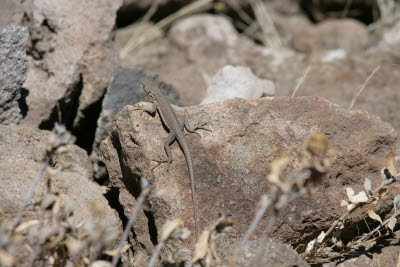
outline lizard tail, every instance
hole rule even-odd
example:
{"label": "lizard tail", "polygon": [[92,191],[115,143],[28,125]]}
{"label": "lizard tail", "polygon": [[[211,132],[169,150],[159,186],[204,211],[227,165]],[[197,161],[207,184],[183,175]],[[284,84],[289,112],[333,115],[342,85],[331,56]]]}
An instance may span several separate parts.
{"label": "lizard tail", "polygon": [[195,229],[195,234],[196,244],[198,240],[198,217],[197,212],[196,197],[195,181],[194,183],[193,167],[192,162],[190,157],[187,157],[187,163],[189,171],[190,182],[191,184],[191,193],[193,208],[194,221]]}

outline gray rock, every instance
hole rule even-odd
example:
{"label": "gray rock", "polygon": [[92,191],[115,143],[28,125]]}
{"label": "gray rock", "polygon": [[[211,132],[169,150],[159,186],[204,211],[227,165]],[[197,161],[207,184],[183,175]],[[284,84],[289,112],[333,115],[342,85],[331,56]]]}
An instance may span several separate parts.
{"label": "gray rock", "polygon": [[[142,101],[149,101],[148,95],[140,88],[139,83],[144,83],[147,81],[151,81],[158,85],[163,94],[168,100],[171,103],[180,106],[184,105],[176,89],[160,80],[159,76],[153,72],[136,68],[131,68],[117,67],[113,80],[107,90],[102,105],[102,110],[97,122],[97,126],[94,145],[93,146],[93,158],[97,158],[97,154],[100,144],[107,136],[111,130],[111,124],[115,115],[127,105],[132,105]],[[104,169],[97,162],[94,167],[95,169],[95,177],[99,178],[104,175]]]}
{"label": "gray rock", "polygon": [[[219,212],[228,215],[235,223],[224,242],[233,244],[244,234],[255,213],[256,206],[261,195],[270,189],[266,176],[270,171],[270,164],[278,155],[277,151],[283,147],[290,152],[291,159],[285,170],[285,174],[298,172],[301,165],[300,160],[294,156],[304,150],[304,144],[312,134],[319,132],[329,137],[329,146],[332,151],[331,166],[317,189],[315,198],[302,197],[291,202],[289,206],[281,211],[278,219],[271,231],[271,237],[275,241],[298,244],[305,243],[319,235],[320,230],[329,228],[333,222],[346,211],[340,204],[343,199],[347,199],[345,185],[353,188],[357,192],[363,189],[364,179],[368,177],[375,187],[381,182],[380,170],[384,165],[385,157],[395,146],[397,135],[391,125],[374,116],[358,111],[349,111],[318,97],[278,97],[249,101],[241,99],[235,99],[217,103],[184,108],[174,107],[178,116],[185,116],[191,124],[207,122],[212,132],[199,131],[201,138],[194,134],[185,133],[191,150],[194,168],[194,178],[196,182],[199,220],[199,229],[204,229],[218,218]],[[192,203],[190,197],[190,184],[185,158],[176,141],[171,147],[174,160],[169,166],[163,164],[154,169],[157,164],[154,160],[165,158],[164,142],[168,134],[163,127],[158,114],[154,117],[142,114],[132,106],[127,106],[115,116],[111,133],[102,143],[100,150],[108,171],[111,185],[134,196],[138,196],[135,190],[143,177],[165,194],[150,199],[149,210],[160,238],[162,226],[166,220],[179,217],[185,220],[185,226],[193,231],[193,220]],[[400,186],[395,182],[388,191],[387,198],[378,203],[377,209],[381,211],[392,209],[394,197],[397,193]],[[263,232],[271,215],[268,211],[266,217],[261,221],[253,238],[257,239]],[[346,221],[350,228],[363,220],[362,212],[351,215]],[[136,237],[144,239],[150,236],[149,230],[138,232]],[[193,234],[187,242],[193,245]]]}
{"label": "gray rock", "polygon": [[25,81],[28,62],[26,55],[25,48],[26,43],[29,37],[29,32],[27,27],[11,25],[4,28],[0,31],[0,124],[18,124],[22,118],[18,102],[21,96],[20,91],[22,86]]}
{"label": "gray rock", "polygon": [[253,74],[250,68],[239,66],[236,67],[228,65],[218,71],[216,75],[210,80],[206,97],[200,104],[206,104],[218,102],[237,97],[249,100],[255,100],[264,96],[271,96],[275,95],[275,87],[272,81],[260,79]]}

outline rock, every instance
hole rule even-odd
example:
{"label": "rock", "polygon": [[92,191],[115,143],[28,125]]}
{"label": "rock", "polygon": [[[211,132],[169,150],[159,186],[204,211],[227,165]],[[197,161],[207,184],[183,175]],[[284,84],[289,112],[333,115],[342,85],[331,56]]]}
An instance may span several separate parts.
{"label": "rock", "polygon": [[[135,66],[151,70],[159,74],[163,80],[177,88],[183,100],[186,105],[197,105],[205,98],[207,87],[207,82],[204,77],[213,77],[217,71],[226,65],[241,66],[248,66],[256,76],[271,80],[271,75],[284,61],[298,61],[294,52],[289,49],[269,49],[255,44],[247,38],[239,35],[229,20],[222,16],[204,14],[191,16],[176,22],[171,28],[167,37],[155,40],[131,52],[127,57],[122,60],[124,66]],[[119,31],[116,36],[123,35],[120,39],[128,33],[124,31]],[[130,29],[135,32],[135,26]]]}
{"label": "rock", "polygon": [[393,240],[380,242],[366,251],[357,257],[345,260],[341,263],[334,265],[339,267],[362,266],[380,267],[381,266],[394,266],[398,263],[399,253],[398,240],[399,242],[399,231],[395,231],[395,237]]}
{"label": "rock", "polygon": [[[290,266],[306,267],[310,265],[299,257],[297,253],[290,245],[278,243],[268,242],[262,242],[260,239],[255,241],[248,241],[245,245],[244,250],[239,253],[239,257],[236,259],[234,259],[235,266],[269,266],[273,267]],[[231,250],[227,250],[228,252],[223,257],[221,263],[216,266],[231,266],[232,260],[232,255],[234,255]],[[262,253],[260,258],[258,258],[258,254],[261,250]]]}
{"label": "rock", "polygon": [[383,31],[381,38],[377,43],[377,44],[373,46],[368,49],[368,54],[372,55],[378,53],[383,53],[392,57],[396,64],[400,63],[399,57],[400,59],[400,54],[397,48],[400,44],[400,36],[399,38],[400,30],[400,21],[397,21],[393,26],[388,28],[384,28]]}
{"label": "rock", "polygon": [[[0,125],[0,139],[2,144],[0,148],[0,212],[3,223],[11,223],[14,219],[24,198],[32,184],[33,180],[37,173],[43,157],[46,148],[49,135],[49,131],[43,131],[23,126],[8,126]],[[67,145],[65,153],[55,158],[53,163],[55,168],[63,166],[62,170],[55,173],[52,178],[51,183],[52,189],[60,194],[71,206],[75,213],[73,222],[78,223],[86,219],[91,216],[91,205],[94,201],[101,208],[103,215],[101,219],[108,222],[110,226],[116,228],[121,232],[121,224],[117,212],[111,209],[108,203],[95,183],[91,181],[92,172],[91,169],[91,164],[85,151],[74,145]],[[42,199],[46,191],[47,183],[45,177],[41,177],[34,194],[26,210],[23,214],[25,219],[31,219],[38,214],[32,204]]]}
{"label": "rock", "polygon": [[[51,129],[54,122],[58,120],[57,104],[61,108],[62,122],[80,129],[90,122],[95,125],[95,120],[90,116],[94,105],[100,100],[113,76],[114,69],[119,61],[113,46],[113,30],[115,22],[116,12],[123,0],[111,1],[103,0],[95,2],[80,1],[76,0],[70,1],[65,0],[57,1],[46,0],[44,1],[29,1],[26,7],[23,24],[29,27],[31,34],[31,39],[28,46],[29,58],[29,69],[25,87],[29,92],[27,103],[29,111],[23,121],[24,124],[45,129]],[[75,133],[80,131],[75,129]]]}
{"label": "rock", "polygon": [[362,51],[367,45],[369,41],[369,34],[365,25],[353,19],[339,19],[335,20],[327,20],[320,23],[315,26],[311,26],[306,23],[302,23],[307,27],[296,27],[292,29],[292,44],[295,49],[301,52],[316,52],[322,50],[344,49],[348,53],[354,53]]}
{"label": "rock", "polygon": [[[333,152],[330,169],[317,189],[315,198],[302,197],[291,202],[289,206],[281,211],[278,220],[272,230],[271,236],[274,240],[294,244],[303,244],[319,235],[320,231],[328,229],[333,222],[346,211],[340,204],[343,199],[347,199],[345,185],[353,188],[357,192],[363,189],[364,178],[370,178],[374,189],[380,182],[380,170],[384,165],[386,154],[394,148],[397,136],[393,128],[378,118],[359,111],[349,111],[318,97],[276,97],[250,101],[235,99],[213,104],[182,108],[174,107],[179,117],[183,115],[193,124],[207,122],[212,132],[200,131],[201,138],[193,134],[185,134],[191,149],[194,167],[194,177],[196,182],[199,219],[199,228],[203,229],[218,218],[219,212],[231,217],[236,224],[225,242],[232,243],[239,239],[246,230],[256,211],[256,205],[261,195],[268,191],[269,185],[266,178],[272,160],[277,158],[278,150],[283,147],[291,152],[291,161],[285,170],[285,174],[297,172],[301,162],[294,157],[302,148],[311,134],[318,132],[328,136],[330,147]],[[111,133],[101,145],[101,153],[109,174],[111,185],[137,197],[141,178],[145,178],[164,194],[149,200],[149,212],[156,230],[144,234],[156,234],[160,238],[162,226],[166,220],[181,217],[185,220],[185,225],[193,231],[192,204],[190,194],[190,183],[185,159],[178,145],[174,143],[171,147],[174,159],[170,166],[163,164],[155,168],[157,164],[154,160],[166,158],[163,146],[167,134],[158,116],[143,115],[131,106],[127,106],[115,116]],[[388,195],[375,207],[385,215],[392,209],[394,195],[398,193],[399,184],[394,184],[389,187]],[[363,218],[361,213],[356,212],[346,221],[349,231]],[[266,216],[260,223],[257,231],[253,238],[259,237],[263,232],[270,216]],[[193,243],[193,234],[187,243]]]}
{"label": "rock", "polygon": [[319,22],[328,18],[333,17],[351,17],[363,21],[367,24],[372,23],[375,18],[372,14],[374,9],[376,9],[376,0],[352,0],[351,4],[346,0],[332,0],[316,1],[300,0],[299,4],[304,11],[315,21]]}
{"label": "rock", "polygon": [[21,96],[21,88],[26,78],[26,74],[28,63],[25,50],[25,46],[29,36],[28,28],[15,25],[10,25],[0,30],[0,124],[18,124],[22,118],[22,116],[18,102]]}
{"label": "rock", "polygon": [[[113,80],[107,90],[102,103],[102,110],[98,119],[97,124],[95,139],[93,146],[94,155],[91,155],[97,160],[97,152],[101,142],[106,138],[110,131],[112,121],[115,115],[127,105],[132,105],[144,100],[148,100],[148,95],[140,88],[139,83],[149,81],[153,82],[158,85],[164,95],[165,95],[169,102],[179,106],[184,105],[175,88],[162,82],[157,74],[152,72],[136,68],[127,68],[119,67],[116,70]],[[100,177],[104,176],[104,169],[98,162],[95,166],[95,177]]]}
{"label": "rock", "polygon": [[242,98],[250,100],[255,100],[263,96],[273,96],[275,93],[275,86],[271,81],[260,79],[254,75],[248,67],[236,67],[228,65],[218,71],[216,75],[211,80],[207,90],[207,96],[200,104],[207,104],[217,102],[219,102],[236,97]]}
{"label": "rock", "polygon": [[282,63],[275,74],[271,78],[275,83],[277,90],[277,95],[283,96],[292,94],[297,82],[292,77],[302,77],[308,65],[312,67],[295,96],[313,96],[317,95],[325,98],[334,103],[338,104],[342,107],[348,109],[356,92],[365,82],[368,77],[376,67],[381,65],[381,67],[370,80],[361,93],[354,105],[353,109],[363,110],[378,116],[387,122],[389,122],[398,133],[400,132],[400,117],[394,112],[400,108],[400,90],[398,90],[398,84],[400,84],[400,67],[392,64],[388,64],[383,59],[382,54],[378,53],[374,55],[355,56],[350,54],[347,58],[324,63],[321,59],[309,62],[293,61],[288,60]]}
{"label": "rock", "polygon": [[15,24],[20,23],[22,19],[24,14],[23,9],[23,3],[18,3],[21,1],[7,0],[2,0],[1,2],[0,17],[0,29],[1,29],[6,26],[11,24]]}

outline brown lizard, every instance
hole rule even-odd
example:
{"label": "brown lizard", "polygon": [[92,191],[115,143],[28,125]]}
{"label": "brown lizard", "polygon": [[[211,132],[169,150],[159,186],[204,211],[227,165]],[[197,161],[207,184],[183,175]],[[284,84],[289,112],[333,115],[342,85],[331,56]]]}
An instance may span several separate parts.
{"label": "brown lizard", "polygon": [[140,83],[141,88],[151,97],[153,105],[151,109],[146,109],[141,107],[141,110],[154,114],[157,110],[162,120],[162,121],[169,130],[169,135],[164,144],[164,148],[168,157],[168,163],[172,163],[172,154],[169,146],[173,143],[174,140],[177,140],[185,156],[189,172],[191,187],[191,193],[193,208],[195,227],[195,237],[197,243],[198,237],[198,230],[197,224],[198,220],[197,213],[197,209],[195,199],[195,184],[193,174],[193,165],[189,147],[183,132],[185,127],[188,132],[195,133],[197,129],[201,129],[210,131],[209,129],[202,127],[205,123],[192,128],[187,122],[185,117],[181,122],[178,118],[174,110],[160,91],[155,85],[148,86]]}

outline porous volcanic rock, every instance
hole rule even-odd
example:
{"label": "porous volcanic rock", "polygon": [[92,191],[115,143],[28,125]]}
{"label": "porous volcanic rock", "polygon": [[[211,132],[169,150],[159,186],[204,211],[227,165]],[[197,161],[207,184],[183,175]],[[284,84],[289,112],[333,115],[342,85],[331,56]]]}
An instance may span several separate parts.
{"label": "porous volcanic rock", "polygon": [[[226,242],[234,242],[242,236],[254,216],[260,196],[268,191],[269,187],[266,176],[269,172],[271,161],[277,158],[279,148],[287,149],[291,155],[291,160],[284,172],[288,174],[298,171],[301,165],[296,156],[298,152],[302,151],[309,136],[317,132],[327,136],[332,154],[330,169],[317,189],[315,198],[301,197],[291,202],[288,207],[282,210],[279,217],[272,230],[271,237],[276,240],[293,244],[303,244],[327,228],[345,212],[345,208],[339,206],[342,200],[347,199],[346,186],[350,186],[357,192],[363,189],[364,178],[369,178],[375,188],[380,182],[380,171],[383,166],[387,153],[394,148],[397,136],[393,128],[379,118],[360,111],[349,111],[318,97],[276,97],[250,101],[236,99],[213,104],[182,108],[174,107],[179,117],[184,115],[191,124],[206,122],[212,132],[199,131],[200,137],[194,134],[185,134],[192,154],[197,193],[197,198],[200,228],[203,229],[218,218],[219,213],[224,213],[236,223]],[[112,185],[137,197],[141,179],[145,178],[164,194],[150,199],[148,216],[152,221],[157,231],[141,231],[140,235],[154,236],[155,232],[160,238],[162,226],[166,220],[182,216],[189,229],[193,230],[192,205],[190,194],[190,183],[185,159],[178,145],[174,143],[171,147],[174,159],[171,165],[163,164],[157,167],[155,160],[166,158],[163,146],[167,134],[158,115],[154,117],[128,106],[115,116],[111,133],[101,145],[101,152],[108,171]],[[392,210],[394,196],[398,193],[399,185],[393,184],[374,209],[385,214]],[[345,223],[351,233],[356,223],[362,220],[362,213],[355,212]],[[269,215],[260,222],[259,229],[252,238],[258,238],[264,231]],[[193,234],[188,242],[193,242]]]}

